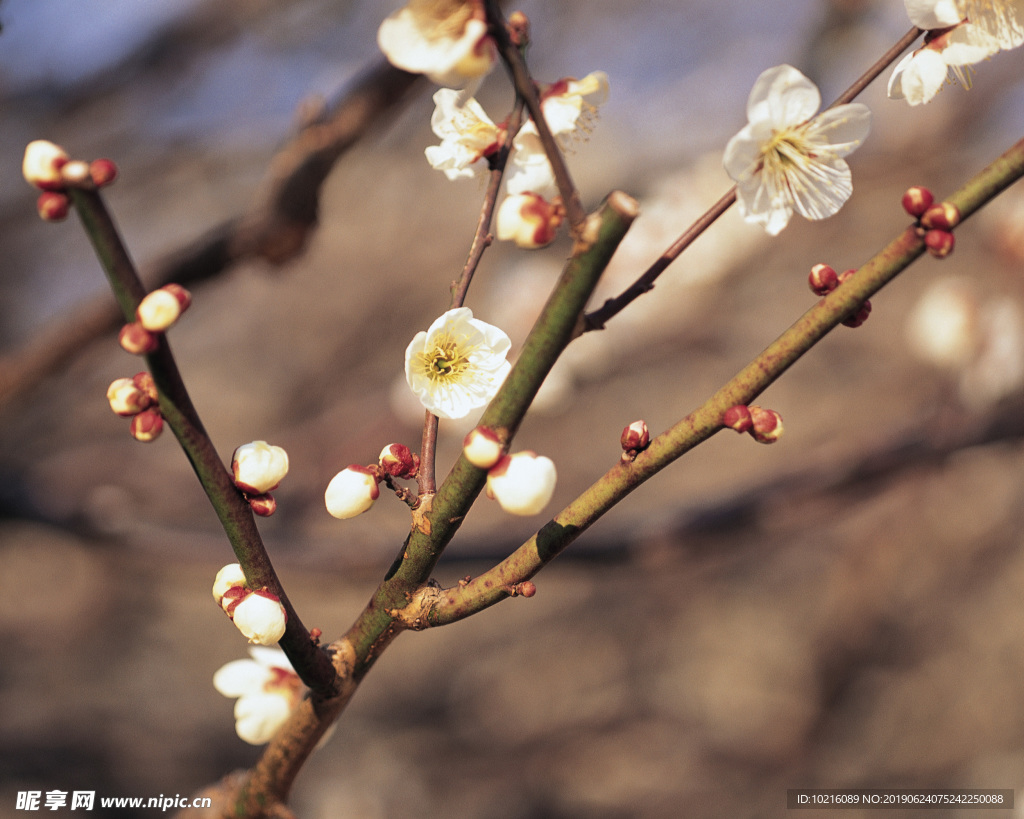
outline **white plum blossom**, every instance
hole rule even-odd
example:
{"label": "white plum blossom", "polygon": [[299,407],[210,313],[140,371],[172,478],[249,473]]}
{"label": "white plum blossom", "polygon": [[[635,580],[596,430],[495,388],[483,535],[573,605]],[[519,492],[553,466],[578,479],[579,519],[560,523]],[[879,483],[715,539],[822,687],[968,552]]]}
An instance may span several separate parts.
{"label": "white plum blossom", "polygon": [[515,515],[528,516],[538,514],[549,502],[553,494],[557,479],[556,467],[551,459],[527,450],[502,457],[487,475],[487,493],[496,499],[504,511]]}
{"label": "white plum blossom", "polygon": [[289,460],[286,452],[283,448],[269,444],[264,441],[254,441],[237,448],[233,454],[232,467],[234,482],[242,491],[257,494],[263,494],[277,487],[289,470]]}
{"label": "white plum blossom", "polygon": [[724,157],[725,170],[737,184],[737,195],[741,215],[749,222],[761,224],[770,235],[777,235],[788,223],[794,210],[811,220],[827,218],[839,210],[852,193],[851,173],[843,157],[860,146],[870,129],[870,112],[866,106],[855,103],[837,106],[815,116],[821,101],[819,89],[806,77],[790,65],[781,65],[764,71],[756,81],[747,103],[748,124],[728,142]]}
{"label": "white plum blossom", "polygon": [[577,135],[581,132],[586,133],[590,131],[597,116],[597,108],[607,100],[609,92],[609,82],[606,72],[596,71],[579,80],[572,78],[563,78],[547,86],[541,93],[541,106],[545,121],[555,136]]}
{"label": "white plum blossom", "polygon": [[325,491],[325,506],[332,516],[339,519],[353,518],[369,509],[379,496],[378,477],[370,468],[358,465],[350,465],[335,475]]}
{"label": "white plum blossom", "polygon": [[243,741],[256,746],[267,743],[284,723],[300,697],[301,682],[284,653],[276,648],[252,647],[249,651],[252,659],[231,661],[214,674],[213,683],[218,692],[229,698],[238,698],[235,707],[236,732]]}
{"label": "white plum blossom", "polygon": [[489,35],[482,4],[479,0],[411,0],[408,4],[385,19],[378,30],[378,45],[390,62],[398,68],[414,73],[424,74],[437,84],[454,88],[476,83],[491,70],[497,59],[496,51]]}
{"label": "white plum blossom", "polygon": [[474,318],[470,308],[461,307],[447,311],[434,321],[428,330],[417,333],[406,350],[405,359],[406,380],[425,408],[439,418],[454,419],[462,418],[491,400],[512,368],[506,357],[511,345],[509,337],[500,329]]}
{"label": "white plum blossom", "polygon": [[482,160],[500,147],[504,139],[505,131],[493,123],[478,102],[472,97],[464,99],[459,91],[443,87],[434,94],[435,109],[431,119],[432,130],[442,140],[440,145],[428,146],[425,150],[426,158],[432,167],[443,171],[449,180],[476,176],[486,165]]}
{"label": "white plum blossom", "polygon": [[977,35],[976,27],[966,21],[939,32],[929,32],[922,47],[903,58],[895,67],[888,83],[888,96],[892,99],[904,99],[913,106],[929,102],[947,82],[955,82],[968,89],[971,85],[968,66],[985,60],[999,49],[989,37]]}
{"label": "white plum blossom", "polygon": [[971,25],[970,37],[976,45],[984,47],[986,40],[993,50],[1012,49],[1024,43],[1024,0],[904,0],[906,11],[915,26],[930,31],[934,31],[956,26],[967,20]]}

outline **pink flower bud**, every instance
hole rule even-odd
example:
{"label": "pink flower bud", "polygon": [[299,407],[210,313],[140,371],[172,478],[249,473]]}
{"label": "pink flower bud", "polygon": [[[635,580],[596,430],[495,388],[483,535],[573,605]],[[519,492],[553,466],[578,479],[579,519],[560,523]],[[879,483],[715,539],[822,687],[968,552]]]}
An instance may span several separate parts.
{"label": "pink flower bud", "polygon": [[930,255],[936,258],[943,259],[952,253],[955,247],[955,237],[953,233],[947,230],[939,229],[932,229],[927,231],[924,237],[924,242]]}
{"label": "pink flower bud", "polygon": [[352,518],[368,510],[380,495],[377,483],[378,479],[376,473],[370,468],[359,465],[350,465],[333,477],[325,492],[325,505],[330,514],[339,519],[347,519]]}
{"label": "pink flower bud", "polygon": [[912,186],[903,195],[902,200],[902,204],[907,213],[916,218],[921,216],[933,203],[934,197],[931,191],[927,188],[919,186]]}
{"label": "pink flower bud", "polygon": [[650,442],[650,437],[648,428],[646,424],[643,420],[639,420],[633,422],[625,427],[622,432],[620,439],[620,443],[623,450],[627,452],[637,452],[646,448]]}
{"label": "pink flower bud", "polygon": [[80,187],[87,182],[91,183],[91,177],[89,168],[89,164],[81,160],[69,160],[61,166],[60,171],[61,179],[65,186]]}
{"label": "pink flower bud", "polygon": [[239,563],[225,565],[217,574],[212,589],[212,594],[219,607],[225,595],[230,590],[236,588],[242,588],[247,590],[245,575]]}
{"label": "pink flower bud", "polygon": [[152,403],[157,403],[159,396],[153,377],[148,371],[142,371],[134,375],[132,380],[136,387],[150,397]]}
{"label": "pink flower bud", "polygon": [[60,169],[68,161],[69,157],[63,149],[51,142],[44,140],[36,140],[29,143],[26,148],[23,160],[23,176],[31,184],[43,190],[60,190],[63,186]]}
{"label": "pink flower bud", "polygon": [[513,240],[519,248],[532,249],[542,247],[553,241],[564,217],[564,212],[560,205],[547,202],[543,197],[531,192],[507,195],[498,209],[495,219],[496,235],[501,240]]}
{"label": "pink flower bud", "polygon": [[140,323],[135,322],[123,325],[119,335],[119,343],[125,351],[135,355],[142,355],[152,352],[157,349],[159,342],[158,337],[146,329]]}
{"label": "pink flower bud", "polygon": [[69,212],[70,204],[68,197],[64,193],[53,191],[43,191],[37,199],[37,212],[41,219],[45,221],[55,222],[64,220]]}
{"label": "pink flower bud", "polygon": [[258,516],[264,517],[268,517],[274,514],[277,508],[277,503],[273,496],[269,493],[246,497],[253,513]]}
{"label": "pink flower bud", "polygon": [[108,159],[100,159],[92,161],[89,165],[89,171],[93,183],[98,189],[110,184],[117,178],[118,170],[114,162]]}
{"label": "pink flower bud", "polygon": [[288,455],[283,448],[271,445],[264,441],[255,441],[238,447],[234,452],[232,458],[232,472],[235,485],[242,491],[254,495],[262,495],[276,488],[287,474],[289,467]]}
{"label": "pink flower bud", "polygon": [[273,645],[283,637],[286,628],[287,614],[279,599],[267,590],[259,590],[251,593],[243,599],[235,606],[232,617],[234,624],[251,643],[263,645]]}
{"label": "pink flower bud", "polygon": [[753,424],[751,413],[750,409],[745,405],[735,405],[725,411],[722,422],[723,426],[734,430],[740,433],[749,431]]}
{"label": "pink flower bud", "polygon": [[751,434],[759,443],[772,443],[778,440],[782,435],[784,430],[781,415],[776,411],[755,406],[749,406],[752,423]]}
{"label": "pink flower bud", "polygon": [[131,434],[136,440],[146,443],[153,441],[162,433],[164,423],[163,418],[159,410],[155,408],[150,408],[142,411],[132,417],[129,429]]}
{"label": "pink flower bud", "polygon": [[922,227],[928,230],[937,229],[948,231],[960,223],[961,216],[957,207],[949,202],[940,202],[929,207],[922,215],[920,221]]}
{"label": "pink flower bud", "polygon": [[379,464],[384,473],[397,478],[411,478],[416,476],[419,464],[419,459],[407,446],[397,443],[386,446],[381,452],[379,458]]}
{"label": "pink flower bud", "polygon": [[[142,299],[137,309],[137,320],[145,329],[151,332],[164,332],[172,326],[178,319],[183,311],[183,301],[176,292],[164,287],[151,292]],[[187,297],[187,291],[183,291]]]}
{"label": "pink flower bud", "polygon": [[811,291],[820,296],[824,296],[836,288],[839,283],[838,275],[832,267],[826,264],[818,264],[811,268],[808,280]]}
{"label": "pink flower bud", "polygon": [[489,469],[497,463],[504,453],[504,448],[496,433],[488,427],[478,426],[469,432],[463,440],[463,452],[468,461],[475,466],[482,469]]}
{"label": "pink flower bud", "polygon": [[488,493],[497,500],[503,510],[512,514],[525,516],[538,514],[549,502],[553,494],[557,479],[555,465],[549,458],[527,451],[504,456],[488,473],[487,480]]}
{"label": "pink flower bud", "polygon": [[134,378],[118,378],[109,385],[106,395],[112,410],[118,415],[125,417],[132,416],[147,408],[152,404],[153,400],[147,392],[139,388]]}

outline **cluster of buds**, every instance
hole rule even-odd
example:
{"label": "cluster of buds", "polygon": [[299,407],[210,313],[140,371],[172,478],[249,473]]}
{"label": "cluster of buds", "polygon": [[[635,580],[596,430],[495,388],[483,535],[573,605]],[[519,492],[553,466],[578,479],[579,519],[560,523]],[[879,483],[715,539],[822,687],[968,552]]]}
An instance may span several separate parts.
{"label": "cluster of buds", "polygon": [[368,511],[380,496],[379,484],[383,482],[401,499],[414,508],[418,502],[414,493],[396,483],[396,479],[411,480],[419,475],[420,457],[404,444],[392,443],[383,448],[375,465],[352,464],[335,475],[329,483],[325,492],[325,504],[328,511],[334,518],[349,519]]}
{"label": "cluster of buds", "polygon": [[463,452],[468,461],[479,468],[488,470],[486,481],[487,496],[498,501],[504,511],[518,516],[530,516],[540,513],[551,499],[558,479],[554,463],[548,458],[527,450],[507,455],[505,445],[495,431],[485,426],[478,426],[469,432],[463,441]]}
{"label": "cluster of buds", "polygon": [[758,442],[768,444],[773,443],[782,437],[784,429],[781,415],[776,411],[753,405],[735,405],[725,411],[722,422],[723,426],[741,433],[747,432]]}
{"label": "cluster of buds", "polygon": [[175,324],[182,314],[191,305],[191,294],[181,285],[170,283],[147,294],[140,302],[136,311],[136,321],[125,324],[119,334],[119,342],[124,350],[135,355],[145,355],[156,350],[159,343],[159,336]]}
{"label": "cluster of buds", "polygon": [[923,239],[929,253],[936,258],[946,258],[955,248],[955,238],[952,230],[959,224],[961,216],[957,207],[949,202],[934,203],[934,197],[929,189],[919,186],[913,186],[906,191],[902,198],[902,204],[907,213],[916,218],[915,231]]}
{"label": "cluster of buds", "polygon": [[283,448],[259,440],[237,447],[232,456],[232,474],[235,485],[244,495],[254,513],[263,517],[271,516],[276,510],[276,502],[270,492],[277,487],[287,474],[289,467],[288,455]]}
{"label": "cluster of buds", "polygon": [[111,383],[107,390],[107,398],[111,408],[117,415],[131,418],[129,429],[131,435],[138,441],[147,442],[155,440],[163,431],[163,418],[157,405],[158,393],[152,377],[149,372],[139,372],[135,376],[118,378]]}
{"label": "cluster of buds", "polygon": [[111,160],[99,159],[89,163],[79,160],[72,160],[60,146],[45,140],[34,140],[26,146],[22,167],[23,175],[27,182],[42,191],[37,200],[37,212],[44,221],[59,221],[66,218],[70,204],[66,191],[68,187],[87,188],[100,188],[113,182],[117,174],[117,168]]}
{"label": "cluster of buds", "polygon": [[223,567],[216,576],[212,590],[215,601],[229,617],[250,643],[262,645],[273,645],[281,639],[286,630],[287,614],[279,598],[264,588],[253,590],[248,585],[240,565],[236,563]]}
{"label": "cluster of buds", "polygon": [[[830,266],[822,262],[813,266],[808,277],[808,285],[815,294],[821,296],[826,296],[857,273],[855,269],[849,269],[839,274]],[[854,327],[859,327],[866,321],[871,311],[871,300],[865,300],[854,313],[842,321],[843,326]]]}
{"label": "cluster of buds", "polygon": [[635,460],[638,454],[650,445],[650,434],[646,424],[642,419],[633,422],[625,427],[620,438],[620,443],[623,450],[622,461],[626,463]]}

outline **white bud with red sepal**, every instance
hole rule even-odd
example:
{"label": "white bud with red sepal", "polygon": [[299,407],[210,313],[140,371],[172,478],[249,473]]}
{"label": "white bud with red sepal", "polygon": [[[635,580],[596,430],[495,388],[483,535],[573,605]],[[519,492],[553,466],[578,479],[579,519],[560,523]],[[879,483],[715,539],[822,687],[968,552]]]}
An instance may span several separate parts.
{"label": "white bud with red sepal", "polygon": [[381,494],[377,485],[379,479],[375,471],[367,467],[353,464],[336,474],[329,484],[325,492],[325,504],[328,512],[334,517],[340,519],[350,519],[368,510]]}
{"label": "white bud with red sepal", "polygon": [[488,473],[487,480],[488,495],[496,499],[503,509],[511,514],[526,516],[540,513],[551,499],[557,482],[557,475],[554,463],[548,458],[529,451],[523,451],[502,457]]}

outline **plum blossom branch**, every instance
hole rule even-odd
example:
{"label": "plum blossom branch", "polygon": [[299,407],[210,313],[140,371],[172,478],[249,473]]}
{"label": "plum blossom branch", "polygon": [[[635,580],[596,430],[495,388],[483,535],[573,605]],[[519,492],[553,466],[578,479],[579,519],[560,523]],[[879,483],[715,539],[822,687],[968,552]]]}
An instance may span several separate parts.
{"label": "plum blossom branch", "polygon": [[485,0],[485,8],[491,31],[499,52],[511,75],[516,91],[523,100],[537,129],[539,137],[551,166],[555,181],[562,199],[566,218],[574,235],[582,229],[586,216],[578,191],[573,181],[561,150],[543,113],[540,99],[520,49],[511,39],[505,19],[497,0]]}
{"label": "plum blossom branch", "polygon": [[[751,402],[829,332],[858,311],[863,302],[886,285],[925,252],[926,246],[915,225],[909,226],[835,290],[823,298],[700,407],[654,439],[632,461],[622,459],[506,559],[479,576],[442,591],[434,590],[417,620],[421,627],[442,625],[461,620],[512,595],[510,591],[531,578],[625,496],[654,475],[723,428],[723,418],[730,407]],[[946,199],[960,211],[961,222],[1024,175],[1024,138]]]}
{"label": "plum blossom branch", "polygon": [[[577,335],[590,331],[603,329],[609,320],[642,295],[653,289],[655,281],[682,253],[694,241],[735,203],[738,189],[734,186],[676,239],[642,275],[618,295],[606,300],[602,306],[584,315],[577,329]],[[831,104],[824,110],[830,110],[849,103],[885,71],[921,34],[921,30],[915,27],[909,31]]]}
{"label": "plum blossom branch", "polygon": [[[287,627],[280,644],[303,681],[316,691],[333,694],[339,682],[329,657],[317,648],[284,591],[267,554],[249,505],[235,486],[231,473],[224,466],[198,415],[182,379],[167,339],[160,337],[155,350],[145,356],[158,391],[160,412],[176,436],[218,516],[252,589],[265,588],[279,598],[287,613]],[[99,193],[89,188],[69,187],[67,192],[92,243],[122,312],[128,321],[133,320],[139,303],[146,292],[114,223]]]}

